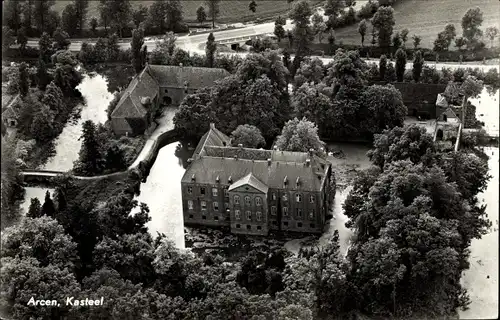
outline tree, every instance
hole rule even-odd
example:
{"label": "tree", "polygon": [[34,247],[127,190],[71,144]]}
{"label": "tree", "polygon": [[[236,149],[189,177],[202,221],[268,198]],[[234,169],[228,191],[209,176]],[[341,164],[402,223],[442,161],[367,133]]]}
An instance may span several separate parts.
{"label": "tree", "polygon": [[166,12],[165,16],[167,24],[167,28],[168,30],[173,32],[177,31],[179,26],[180,26],[183,19],[182,14],[182,6],[180,0],[169,0],[166,5]]}
{"label": "tree", "polygon": [[20,64],[19,69],[19,91],[22,97],[25,97],[29,92],[30,84],[29,73],[27,64],[23,62],[23,63]]}
{"label": "tree", "polygon": [[148,20],[150,25],[151,25],[157,29],[160,34],[164,33],[166,28],[165,22],[167,10],[167,4],[165,1],[157,0],[149,7],[149,15]]}
{"label": "tree", "polygon": [[265,147],[266,142],[259,129],[253,125],[249,125],[245,124],[246,125],[239,125],[231,134],[231,144],[236,147],[240,145],[240,143],[243,147],[250,148],[256,148]]}
{"label": "tree", "polygon": [[44,61],[45,63],[49,62],[51,54],[52,54],[52,43],[48,34],[44,32],[40,38],[39,43],[38,42],[39,46],[40,55]]}
{"label": "tree", "polygon": [[74,36],[78,33],[78,23],[79,25],[78,14],[77,9],[74,4],[70,3],[64,9],[62,13],[62,27],[69,35]]}
{"label": "tree", "polygon": [[400,49],[397,50],[396,55],[396,65],[395,65],[397,80],[398,82],[402,82],[403,80],[405,70],[406,66],[407,58],[406,54],[404,50],[400,48]]}
{"label": "tree", "polygon": [[406,47],[406,43],[408,39],[409,30],[406,28],[404,28],[400,33],[401,40],[403,41],[403,46]]}
{"label": "tree", "polygon": [[213,122],[215,115],[210,107],[211,97],[209,89],[201,89],[195,93],[186,96],[181,103],[178,111],[175,115],[173,120],[176,130],[178,130],[187,137],[192,137],[197,138],[202,136],[209,128],[209,123]]}
{"label": "tree", "polygon": [[49,23],[50,8],[55,4],[55,0],[41,0],[39,1],[34,1],[34,4],[33,13],[35,25],[40,33],[43,33],[44,31],[48,31],[47,29],[48,21]]}
{"label": "tree", "polygon": [[63,112],[65,108],[64,99],[63,93],[59,87],[52,81],[46,88],[43,96],[41,101],[44,105],[48,106],[50,110],[56,114]]}
{"label": "tree", "polygon": [[83,35],[83,30],[86,17],[89,3],[89,0],[74,0],[74,4],[76,11],[76,16],[78,23],[78,28],[80,35]]}
{"label": "tree", "polygon": [[148,8],[141,4],[141,5],[132,12],[132,19],[136,28],[140,28],[141,27],[141,23],[145,22],[148,16]]}
{"label": "tree", "polygon": [[420,50],[418,50],[415,54],[413,62],[412,73],[413,80],[416,82],[419,82],[422,71],[423,66],[425,61],[424,60],[422,54]]}
{"label": "tree", "polygon": [[46,142],[53,138],[54,134],[54,116],[51,110],[46,106],[42,106],[38,112],[34,115],[30,130],[31,136],[35,138],[39,142]]}
{"label": "tree", "polygon": [[207,17],[207,15],[204,7],[203,6],[199,6],[196,12],[197,20],[198,22],[202,24],[206,21]]}
{"label": "tree", "polygon": [[29,209],[26,216],[30,218],[38,218],[42,216],[41,213],[41,204],[38,198],[31,198]]}
{"label": "tree", "polygon": [[249,4],[249,10],[254,13],[256,12],[257,8],[257,2],[256,4],[255,0],[252,0]]}
{"label": "tree", "polygon": [[312,31],[314,35],[319,37],[318,38],[318,39],[321,44],[323,37],[323,35],[327,28],[322,15],[317,12],[312,16]]}
{"label": "tree", "polygon": [[416,50],[420,44],[421,42],[421,37],[414,34],[412,37],[414,49]]}
{"label": "tree", "polygon": [[52,199],[49,191],[46,191],[44,202],[44,203],[41,208],[41,215],[44,215],[48,217],[54,217],[54,216],[56,212],[55,206]]}
{"label": "tree", "polygon": [[220,12],[220,10],[219,6],[220,0],[205,0],[205,3],[208,9],[208,13],[212,20],[212,27],[215,28],[215,22]]}
{"label": "tree", "polygon": [[7,26],[3,26],[2,29],[2,49],[4,50],[8,49],[11,45],[15,43],[15,35],[14,31],[10,29]]}
{"label": "tree", "polygon": [[326,71],[322,61],[318,58],[312,59],[308,58],[302,62],[300,67],[297,71],[294,78],[295,87],[300,88],[305,82],[310,83],[312,82],[316,84],[320,83],[323,79],[325,75]]}
{"label": "tree", "polygon": [[5,10],[3,16],[5,25],[9,27],[9,29],[10,29],[17,33],[18,31],[21,27],[21,23],[22,3],[14,0],[10,0],[5,2],[3,8]]}
{"label": "tree", "polygon": [[28,40],[25,27],[21,27],[17,32],[17,44],[21,45],[20,46],[20,50],[23,51],[27,48],[26,47]]}
{"label": "tree", "polygon": [[372,23],[373,27],[377,30],[378,40],[379,47],[384,48],[387,50],[390,46],[391,36],[392,36],[393,28],[395,24],[394,16],[393,15],[394,11],[392,7],[388,7],[380,6],[375,14],[372,19]]}
{"label": "tree", "polygon": [[384,55],[383,54],[380,58],[379,63],[379,68],[380,80],[383,81],[384,81],[386,77],[385,78],[387,67],[387,57]]}
{"label": "tree", "polygon": [[308,54],[309,50],[309,46],[310,42],[314,39],[314,34],[310,25],[310,19],[312,14],[312,10],[308,1],[303,0],[295,4],[289,16],[292,21],[294,25],[293,32],[294,41],[296,48],[296,53],[295,57],[293,61],[292,74],[298,69],[303,58]]}
{"label": "tree", "polygon": [[[324,10],[325,10],[325,15],[329,17],[329,21],[336,19],[343,10],[344,10],[345,6],[345,2],[336,0],[328,0],[326,3]],[[329,27],[332,28],[332,26],[330,23]]]}
{"label": "tree", "polygon": [[358,32],[361,36],[361,43],[363,47],[364,45],[364,41],[367,29],[367,26],[366,19],[364,19],[359,23],[358,28]]}
{"label": "tree", "polygon": [[461,24],[463,31],[463,36],[467,41],[467,45],[472,48],[478,40],[482,35],[480,27],[483,21],[483,14],[478,6],[475,8],[470,8],[465,14],[462,18]]}
{"label": "tree", "polygon": [[282,41],[280,40],[286,37],[286,32],[284,28],[284,26],[286,23],[286,19],[280,16],[276,17],[274,33],[278,40],[278,42]]}
{"label": "tree", "polygon": [[123,30],[126,26],[130,20],[131,10],[131,5],[129,0],[117,0],[105,1],[101,0],[101,12],[102,16],[107,21],[104,23],[106,28],[108,20],[111,25],[118,33],[120,38],[122,38]]}
{"label": "tree", "polygon": [[456,32],[455,28],[453,24],[449,24],[445,27],[444,31],[439,33],[437,38],[434,42],[434,48],[433,50],[437,52],[447,51],[453,40],[456,36]]}
{"label": "tree", "polygon": [[360,98],[360,102],[361,107],[366,113],[360,126],[365,131],[367,135],[372,135],[381,132],[385,129],[403,125],[407,112],[407,108],[404,106],[401,92],[391,85],[382,86],[378,85],[371,85],[362,94]]}
{"label": "tree", "polygon": [[99,141],[97,137],[97,129],[95,124],[90,120],[84,122],[82,130],[83,132],[80,138],[82,141],[82,145],[79,154],[79,159],[75,162],[74,167],[74,171],[79,174],[91,175],[100,173],[103,169],[104,165],[104,158],[101,152],[101,147]]}
{"label": "tree", "polygon": [[131,58],[131,62],[134,67],[136,74],[139,74],[142,70],[144,66],[145,60],[144,62],[141,55],[141,51],[143,44],[144,46],[144,33],[142,29],[134,29],[132,32],[131,50],[132,50]]}
{"label": "tree", "polygon": [[53,35],[54,41],[55,41],[54,48],[57,50],[67,50],[71,42],[70,42],[68,33],[64,31],[60,28],[57,28]]}
{"label": "tree", "polygon": [[108,39],[103,39],[99,38],[96,44],[95,48],[96,52],[99,52],[99,47],[101,46],[103,52],[105,52],[104,58],[105,56],[105,61],[115,61],[118,59],[120,52],[119,39],[117,34],[113,33],[106,38]]}
{"label": "tree", "polygon": [[393,64],[389,62],[387,65],[387,69],[386,69],[384,81],[389,82],[394,82],[397,80],[396,71]]}
{"label": "tree", "polygon": [[455,45],[459,50],[460,52],[465,45],[466,47],[467,42],[465,38],[461,37],[459,37],[455,39]]}
{"label": "tree", "polygon": [[96,34],[98,25],[98,19],[96,17],[92,17],[90,21],[90,23],[91,29],[94,35]]}
{"label": "tree", "polygon": [[402,44],[402,40],[401,40],[399,32],[396,32],[393,37],[392,40],[392,45],[395,50],[399,49],[400,48]]}
{"label": "tree", "polygon": [[480,95],[483,89],[484,85],[483,81],[479,80],[475,76],[468,75],[464,81],[459,88],[460,92],[463,96],[463,101],[462,106],[463,110],[462,115],[462,123],[465,123],[465,116],[467,113],[467,108],[468,104],[467,102],[469,98],[475,98]]}
{"label": "tree", "polygon": [[318,132],[318,127],[312,122],[304,118],[301,120],[295,118],[285,123],[281,135],[278,136],[275,146],[280,150],[287,151],[291,151],[308,152],[311,148],[317,152],[321,150],[324,146],[324,142],[319,139]]}
{"label": "tree", "polygon": [[214,33],[210,33],[207,39],[205,52],[206,52],[207,65],[211,68],[214,67],[214,62],[216,54],[217,47],[217,43],[215,42],[215,38],[213,34]]}
{"label": "tree", "polygon": [[490,40],[491,44],[491,47],[493,47],[493,42],[498,35],[499,33],[499,31],[497,27],[493,26],[494,27],[489,27],[487,28],[485,33],[486,37]]}

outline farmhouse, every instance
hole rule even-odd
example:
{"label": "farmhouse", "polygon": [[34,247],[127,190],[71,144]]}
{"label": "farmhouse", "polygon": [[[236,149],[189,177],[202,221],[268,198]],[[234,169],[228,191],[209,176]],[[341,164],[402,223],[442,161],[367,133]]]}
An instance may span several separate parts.
{"label": "farmhouse", "polygon": [[230,139],[211,124],[209,130],[200,141],[181,181],[184,220],[186,224],[219,227],[230,227],[232,234],[267,235],[269,231],[290,231],[314,233],[322,233],[330,202],[330,181],[332,177],[331,165],[311,149],[309,153],[243,148],[242,146],[230,147]]}
{"label": "farmhouse", "polygon": [[6,94],[2,96],[2,120],[3,124],[7,127],[16,127],[18,123],[19,112],[18,107],[16,102],[19,100],[19,95],[14,96],[14,97]]}
{"label": "farmhouse", "polygon": [[185,96],[192,93],[201,88],[213,86],[216,81],[225,77],[230,74],[226,70],[217,68],[209,68],[174,66],[148,65],[131,81],[111,115],[111,127],[116,135],[138,135],[143,134],[158,114],[162,106],[179,105]]}

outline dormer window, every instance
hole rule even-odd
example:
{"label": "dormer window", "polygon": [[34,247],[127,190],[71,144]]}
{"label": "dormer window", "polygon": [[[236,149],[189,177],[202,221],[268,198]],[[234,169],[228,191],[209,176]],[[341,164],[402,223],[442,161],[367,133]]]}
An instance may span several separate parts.
{"label": "dormer window", "polygon": [[219,183],[220,182],[220,178],[218,175],[216,178],[216,182]]}
{"label": "dormer window", "polygon": [[302,195],[298,193],[296,195],[296,202],[299,203],[302,201]]}
{"label": "dormer window", "polygon": [[232,176],[229,176],[228,181],[228,183],[232,183]]}
{"label": "dormer window", "polygon": [[297,177],[296,182],[296,186],[299,187],[300,185],[300,179],[301,178]]}
{"label": "dormer window", "polygon": [[288,178],[286,175],[283,181],[284,188],[286,188],[286,187],[288,183]]}
{"label": "dormer window", "polygon": [[191,181],[195,181],[195,174],[192,174]]}

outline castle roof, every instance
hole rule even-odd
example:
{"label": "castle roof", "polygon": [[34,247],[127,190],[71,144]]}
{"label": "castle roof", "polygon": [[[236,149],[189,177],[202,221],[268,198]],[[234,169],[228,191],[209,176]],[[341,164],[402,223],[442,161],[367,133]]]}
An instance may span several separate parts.
{"label": "castle roof", "polygon": [[[187,169],[181,181],[185,183],[191,183],[194,176],[196,183],[229,185],[233,189],[243,184],[249,184],[262,191],[267,187],[277,189],[288,188],[293,190],[320,191],[325,180],[330,165],[328,161],[316,155],[311,155],[305,152],[293,152],[273,150],[266,150],[236,147],[223,147],[224,141],[229,146],[229,138],[212,126],[200,141],[195,151],[194,159]],[[284,180],[288,181],[285,187]],[[223,134],[221,138],[218,133]],[[223,137],[228,139],[223,141]]]}

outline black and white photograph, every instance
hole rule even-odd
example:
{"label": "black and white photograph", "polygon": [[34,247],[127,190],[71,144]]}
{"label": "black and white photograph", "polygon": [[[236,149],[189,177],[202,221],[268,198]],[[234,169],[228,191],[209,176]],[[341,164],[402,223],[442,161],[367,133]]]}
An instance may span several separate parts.
{"label": "black and white photograph", "polygon": [[392,320],[499,319],[499,240],[500,0],[2,0],[0,320]]}

